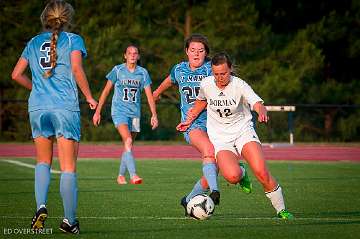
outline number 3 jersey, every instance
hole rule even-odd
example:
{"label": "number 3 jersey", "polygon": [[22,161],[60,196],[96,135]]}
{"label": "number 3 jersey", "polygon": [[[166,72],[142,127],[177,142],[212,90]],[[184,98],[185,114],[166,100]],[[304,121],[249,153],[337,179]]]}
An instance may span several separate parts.
{"label": "number 3 jersey", "polygon": [[136,66],[134,72],[130,72],[127,67],[125,63],[121,64],[122,65],[117,65],[107,74],[106,78],[111,81],[114,85],[114,92],[112,100],[111,115],[115,116],[120,114],[132,118],[140,118],[141,114],[141,91],[146,87],[151,85],[151,80],[149,75],[146,69],[140,66]]}
{"label": "number 3 jersey", "polygon": [[78,92],[76,82],[71,67],[71,60],[70,58],[71,52],[77,50],[81,52],[84,58],[87,54],[83,39],[78,35],[66,32],[60,32],[58,37],[56,49],[57,57],[56,66],[53,70],[53,75],[48,78],[44,78],[43,75],[45,71],[51,69],[50,54],[50,41],[52,33],[50,32],[43,32],[30,40],[20,56],[28,61],[32,75],[32,88],[28,102],[29,106],[28,110],[29,112],[41,109],[66,109],[72,111],[79,111]]}
{"label": "number 3 jersey", "polygon": [[244,132],[253,126],[252,119],[252,115],[250,109],[253,109],[253,107],[256,102],[264,102],[252,89],[246,82],[235,76],[231,76],[229,84],[223,89],[219,89],[216,85],[214,75],[206,78],[201,82],[199,95],[198,95],[197,99],[207,101],[207,131],[210,138],[212,140],[220,141],[225,143],[230,142],[236,139]]}
{"label": "number 3 jersey", "polygon": [[[186,120],[186,115],[188,111],[193,105],[199,92],[200,88],[200,82],[206,77],[212,75],[211,65],[210,61],[205,62],[203,65],[196,69],[194,71],[190,69],[189,63],[187,60],[176,65],[172,68],[170,76],[172,83],[178,84],[181,100],[181,104],[180,108],[181,112],[181,120],[182,122]],[[205,127],[206,121],[206,110],[199,115],[200,116],[196,119],[197,123],[203,122]]]}

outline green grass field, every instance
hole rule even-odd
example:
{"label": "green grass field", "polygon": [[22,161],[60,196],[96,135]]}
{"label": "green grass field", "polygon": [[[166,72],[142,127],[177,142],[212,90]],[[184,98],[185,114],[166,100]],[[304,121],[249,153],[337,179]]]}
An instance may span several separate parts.
{"label": "green grass field", "polygon": [[[184,160],[137,160],[138,173],[144,178],[144,185],[116,185],[116,175],[118,171],[118,161],[109,159],[93,160],[81,159],[78,163],[79,201],[78,215],[80,223],[81,233],[78,238],[199,238],[267,238],[359,238],[360,232],[360,163],[350,162],[269,162],[270,170],[282,185],[288,207],[294,214],[296,219],[292,221],[284,221],[275,218],[275,213],[259,184],[250,173],[254,186],[254,192],[249,195],[244,194],[235,186],[229,186],[220,176],[221,204],[215,210],[213,217],[205,222],[185,218],[179,200],[185,193],[189,192],[201,171],[201,162]],[[33,190],[34,173],[33,169],[4,162],[0,160],[0,220],[1,236],[16,238],[33,238],[35,235],[4,235],[9,230],[28,228],[35,209],[35,203]],[[48,200],[49,217],[46,222],[46,228],[52,228],[52,234],[44,235],[48,238],[69,238],[69,235],[63,235],[58,229],[63,213],[59,190],[59,174],[53,174]],[[34,159],[15,159],[30,164],[35,164]],[[58,164],[55,160],[53,169],[59,169]]]}

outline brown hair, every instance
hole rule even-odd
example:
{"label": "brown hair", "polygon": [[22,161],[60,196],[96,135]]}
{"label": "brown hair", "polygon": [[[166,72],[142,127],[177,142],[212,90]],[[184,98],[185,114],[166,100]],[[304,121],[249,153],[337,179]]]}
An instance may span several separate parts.
{"label": "brown hair", "polygon": [[216,66],[226,63],[229,68],[231,69],[232,67],[232,63],[230,58],[228,54],[224,52],[222,52],[215,54],[212,58],[211,63],[212,65],[216,65]]}
{"label": "brown hair", "polygon": [[123,53],[123,61],[126,62],[125,55],[128,49],[128,48],[133,47],[137,49],[139,56],[140,54],[140,50],[138,46],[134,44],[130,43],[132,44],[129,44],[124,48]]}
{"label": "brown hair", "polygon": [[74,13],[73,7],[68,3],[64,1],[60,0],[51,0],[46,6],[42,13],[40,18],[44,29],[52,31],[50,46],[50,60],[51,68],[45,72],[43,76],[47,78],[51,76],[53,70],[56,66],[57,55],[56,48],[59,32],[71,24],[72,17]]}
{"label": "brown hair", "polygon": [[206,54],[207,56],[210,52],[210,50],[208,40],[205,36],[200,34],[195,33],[193,34],[185,40],[185,49],[186,51],[189,47],[191,42],[199,42],[203,44],[205,48]]}

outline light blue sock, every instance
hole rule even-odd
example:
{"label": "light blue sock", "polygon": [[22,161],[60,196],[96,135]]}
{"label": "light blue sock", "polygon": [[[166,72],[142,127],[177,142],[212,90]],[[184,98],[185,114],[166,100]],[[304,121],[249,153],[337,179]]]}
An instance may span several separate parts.
{"label": "light blue sock", "polygon": [[126,158],[125,156],[126,152],[124,152],[121,157],[120,160],[119,175],[125,176],[126,170]]}
{"label": "light blue sock", "polygon": [[217,168],[215,163],[207,163],[203,164],[203,174],[205,177],[207,181],[211,192],[215,190],[218,191],[219,191],[217,183]]}
{"label": "light blue sock", "polygon": [[133,155],[131,151],[125,153],[126,163],[127,168],[130,175],[130,179],[131,178],[136,175],[136,170],[135,161]]}
{"label": "light blue sock", "polygon": [[77,206],[77,198],[78,194],[77,181],[77,177],[76,173],[68,172],[62,172],[60,180],[60,191],[63,201],[64,213],[66,220],[67,218],[69,222],[72,226],[75,223]]}
{"label": "light blue sock", "polygon": [[45,163],[38,163],[35,167],[35,197],[37,206],[37,210],[39,209],[41,205],[46,205],[47,201],[48,190],[49,188],[51,175],[50,170],[50,165]]}
{"label": "light blue sock", "polygon": [[186,202],[189,202],[191,198],[192,198],[197,195],[205,193],[208,190],[204,190],[201,184],[201,178],[194,186],[192,190],[186,197]]}

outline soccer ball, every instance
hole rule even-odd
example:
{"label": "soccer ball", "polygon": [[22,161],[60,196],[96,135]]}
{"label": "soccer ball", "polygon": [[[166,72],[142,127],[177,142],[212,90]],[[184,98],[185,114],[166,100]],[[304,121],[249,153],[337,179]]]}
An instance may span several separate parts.
{"label": "soccer ball", "polygon": [[205,194],[201,194],[194,197],[188,202],[187,207],[187,212],[189,216],[197,220],[203,220],[207,219],[211,217],[214,211],[215,207],[213,200],[207,195]]}

